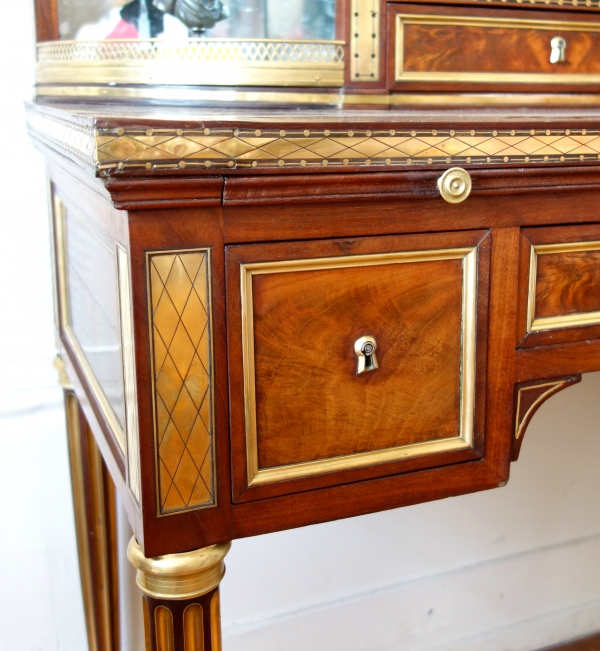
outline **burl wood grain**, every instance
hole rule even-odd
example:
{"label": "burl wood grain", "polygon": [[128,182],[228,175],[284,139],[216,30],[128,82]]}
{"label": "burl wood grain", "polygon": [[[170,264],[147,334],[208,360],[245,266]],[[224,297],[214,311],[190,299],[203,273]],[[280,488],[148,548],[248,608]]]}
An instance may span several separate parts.
{"label": "burl wood grain", "polygon": [[600,251],[583,252],[563,253],[540,255],[537,261],[536,318],[600,311]]}
{"label": "burl wood grain", "polygon": [[[501,73],[600,73],[599,32],[579,32],[564,30],[523,29],[457,25],[409,25],[404,25],[404,70],[414,72],[478,72]],[[551,50],[550,41],[555,36],[562,36],[567,41],[566,62],[552,65],[549,60]]]}
{"label": "burl wood grain", "polygon": [[[254,276],[254,320],[259,466],[263,468],[349,454],[459,435],[459,414],[461,339],[462,261],[451,260]],[[363,335],[373,335],[378,342],[377,357],[380,369],[357,376],[354,342]]]}

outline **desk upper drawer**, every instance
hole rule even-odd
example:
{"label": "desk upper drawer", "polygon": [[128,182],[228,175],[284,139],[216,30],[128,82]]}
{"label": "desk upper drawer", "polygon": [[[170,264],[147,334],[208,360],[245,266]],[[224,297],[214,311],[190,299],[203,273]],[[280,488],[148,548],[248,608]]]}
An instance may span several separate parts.
{"label": "desk upper drawer", "polygon": [[[483,427],[482,412],[475,407],[483,384],[487,294],[487,255],[489,240],[483,230],[460,233],[282,244],[233,246],[228,248],[228,287],[234,493],[240,501],[291,492],[476,458]],[[376,349],[371,351],[362,348],[369,340]]]}
{"label": "desk upper drawer", "polygon": [[600,227],[596,225],[530,228],[522,230],[520,312],[518,341],[522,347],[600,338]]}
{"label": "desk upper drawer", "polygon": [[600,21],[588,22],[561,19],[540,20],[528,13],[526,18],[501,17],[497,11],[484,14],[477,12],[445,13],[440,15],[414,14],[397,10],[393,22],[395,51],[394,86],[399,88],[411,82],[420,82],[462,84],[598,84],[600,80]]}

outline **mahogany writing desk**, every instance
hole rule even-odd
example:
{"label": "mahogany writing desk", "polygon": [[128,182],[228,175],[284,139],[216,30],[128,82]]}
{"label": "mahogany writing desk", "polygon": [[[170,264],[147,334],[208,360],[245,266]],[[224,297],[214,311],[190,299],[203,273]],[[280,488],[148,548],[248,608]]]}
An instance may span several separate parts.
{"label": "mahogany writing desk", "polygon": [[[110,553],[114,486],[125,506],[135,535],[128,549],[144,599],[147,648],[156,651],[220,651],[219,591],[231,540],[504,486],[532,415],[543,401],[600,367],[600,128],[597,0],[565,7],[551,0],[543,7],[461,6],[357,0],[342,3],[334,32],[344,40],[319,42],[305,67],[298,66],[298,43],[262,42],[239,62],[196,67],[207,41],[193,41],[178,66],[150,68],[144,61],[181,55],[151,40],[57,43],[56,1],[37,2],[39,40],[38,99],[28,107],[29,131],[46,159],[49,180],[60,365],[65,390],[83,584],[92,649],[114,651],[115,560]],[[269,84],[253,66],[259,58],[269,70]]]}

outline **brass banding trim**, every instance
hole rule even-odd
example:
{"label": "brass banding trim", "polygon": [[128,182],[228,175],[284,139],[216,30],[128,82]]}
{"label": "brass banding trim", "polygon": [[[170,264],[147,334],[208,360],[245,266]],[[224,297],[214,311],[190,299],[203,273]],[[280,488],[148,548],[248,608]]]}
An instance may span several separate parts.
{"label": "brass banding trim", "polygon": [[527,333],[594,325],[600,325],[600,311],[553,316],[551,317],[536,318],[537,270],[537,259],[541,255],[565,253],[588,252],[600,250],[600,241],[590,242],[559,243],[544,245],[532,245],[530,252],[529,282],[527,308]]}
{"label": "brass banding trim", "polygon": [[[471,448],[474,440],[476,314],[477,286],[477,247],[440,250],[390,253],[241,264],[241,283],[242,350],[243,358],[246,448],[248,485],[253,486],[373,465],[433,454]],[[457,259],[463,261],[462,318],[462,344],[459,436],[355,454],[269,468],[258,468],[258,438],[256,406],[252,279],[256,275],[374,266]]]}
{"label": "brass banding trim", "polygon": [[101,86],[87,85],[51,85],[37,84],[36,94],[41,97],[59,97],[77,99],[111,98],[116,99],[147,99],[161,101],[216,102],[221,103],[274,104],[307,106],[311,105],[341,107],[350,107],[354,105],[389,106],[463,106],[486,105],[511,106],[555,106],[576,105],[587,106],[600,105],[600,95],[592,94],[525,94],[513,93],[500,95],[479,93],[433,94],[404,93],[400,94],[364,94],[339,92],[333,93],[227,90],[199,88],[163,87]]}
{"label": "brass banding trim", "polygon": [[400,82],[433,82],[496,83],[517,84],[521,83],[558,84],[562,83],[585,84],[600,84],[600,73],[536,73],[448,71],[406,71],[404,64],[404,25],[424,25],[431,26],[448,25],[460,27],[477,27],[511,29],[535,29],[552,31],[591,32],[600,32],[600,23],[512,19],[459,16],[440,16],[396,14],[396,40],[395,81]]}

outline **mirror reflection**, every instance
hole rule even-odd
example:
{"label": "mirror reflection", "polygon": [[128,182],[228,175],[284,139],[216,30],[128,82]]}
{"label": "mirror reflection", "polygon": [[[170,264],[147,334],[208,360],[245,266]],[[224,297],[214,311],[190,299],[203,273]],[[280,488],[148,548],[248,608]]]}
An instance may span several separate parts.
{"label": "mirror reflection", "polygon": [[83,0],[59,0],[59,25],[61,40],[145,39],[149,38],[182,39],[202,37],[248,39],[333,40],[335,36],[335,0]]}

